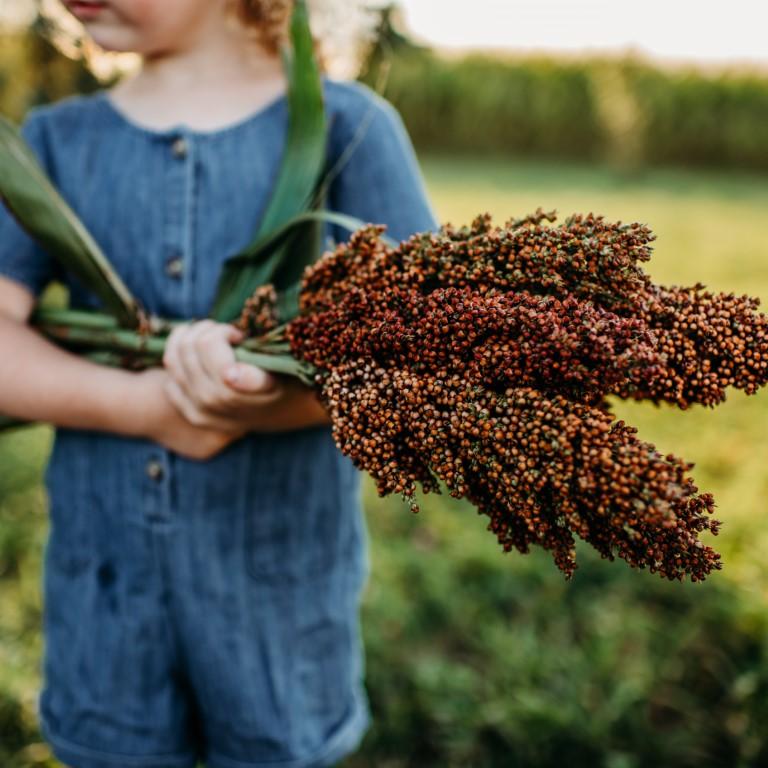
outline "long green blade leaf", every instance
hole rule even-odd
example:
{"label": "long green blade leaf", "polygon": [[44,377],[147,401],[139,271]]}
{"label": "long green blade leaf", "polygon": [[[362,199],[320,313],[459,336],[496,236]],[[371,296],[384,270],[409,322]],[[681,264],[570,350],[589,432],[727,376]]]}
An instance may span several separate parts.
{"label": "long green blade leaf", "polygon": [[[305,268],[319,258],[323,250],[324,219],[318,218],[308,220],[301,226],[296,227],[295,234],[286,241],[283,247],[284,253],[277,263],[269,281],[273,284],[276,290],[280,291],[297,282],[302,278]],[[325,197],[314,200],[311,212],[322,214],[325,209]]]}
{"label": "long green blade leaf", "polygon": [[290,83],[288,97],[290,118],[288,130],[286,155],[271,198],[259,228],[259,235],[270,231],[305,209],[311,199],[325,162],[327,125],[321,79],[314,53],[314,43],[310,28],[308,11],[304,0],[299,0],[296,4],[291,23],[291,50],[284,53]]}
{"label": "long green blade leaf", "polygon": [[[320,255],[320,247],[311,243],[303,245],[310,236],[320,234],[304,230],[306,224],[319,223],[331,223],[352,232],[366,226],[366,222],[351,216],[326,210],[304,212],[296,216],[252,246],[250,251],[245,251],[230,258],[224,263],[223,274],[231,273],[233,277],[248,267],[254,283],[253,291],[257,286],[274,283],[279,293],[295,291],[295,296],[289,295],[278,315],[283,319],[291,319],[297,312],[298,284],[305,268]],[[390,247],[396,247],[398,243],[382,235],[383,242]],[[249,294],[239,305],[240,311]],[[296,239],[297,231],[301,239]]]}
{"label": "long green blade leaf", "polygon": [[140,312],[139,304],[114,270],[101,250],[82,223],[50,182],[16,127],[4,117],[0,116],[0,197],[21,226],[52,256],[76,276],[103,301],[106,309],[117,317],[123,326],[134,327],[139,324]]}
{"label": "long green blade leaf", "polygon": [[[366,226],[366,222],[355,217],[326,210],[307,211],[296,216],[266,235],[247,250],[229,258],[224,265],[224,270],[241,271],[245,265],[251,264],[255,273],[261,280],[255,287],[270,282],[273,274],[279,266],[279,249],[295,234],[297,229],[309,222],[318,222],[334,224],[352,232]],[[383,242],[392,247],[396,247],[396,243],[389,238],[383,237]],[[302,269],[312,262],[315,258],[307,258],[302,265]]]}
{"label": "long green blade leaf", "polygon": [[[297,0],[291,21],[291,51],[283,53],[288,83],[289,124],[286,144],[277,179],[268,205],[251,244],[242,253],[252,253],[254,245],[260,242],[263,237],[309,207],[325,164],[327,133],[327,123],[323,100],[322,83],[315,58],[307,8],[304,0]],[[239,261],[223,271],[219,281],[211,315],[219,321],[232,321],[238,316],[246,300],[262,282],[256,259],[249,262]]]}

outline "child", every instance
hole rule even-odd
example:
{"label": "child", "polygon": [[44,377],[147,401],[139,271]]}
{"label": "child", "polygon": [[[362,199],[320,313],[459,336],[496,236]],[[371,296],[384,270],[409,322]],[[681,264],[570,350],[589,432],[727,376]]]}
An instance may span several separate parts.
{"label": "child", "polygon": [[[15,362],[0,369],[0,412],[58,426],[46,476],[51,525],[44,566],[44,685],[39,701],[40,724],[58,759],[75,768],[182,768],[203,761],[212,768],[331,766],[356,747],[368,724],[357,608],[367,571],[365,529],[360,507],[358,473],[333,445],[326,417],[310,389],[234,361],[231,345],[240,337],[234,327],[207,321],[187,323],[172,335],[163,368],[137,373],[102,367],[59,349],[28,327],[27,321],[41,288],[54,276],[67,282],[74,307],[97,307],[97,299],[68,277],[22,232],[4,210],[0,210],[0,355]],[[95,42],[104,49],[139,52],[142,71],[111,89],[31,110],[22,130],[57,187],[98,241],[129,287],[149,311],[168,318],[204,318],[209,312],[222,262],[248,243],[272,190],[285,138],[288,105],[276,41],[284,34],[290,3],[278,0],[65,0]],[[368,128],[331,187],[329,207],[388,227],[395,239],[436,227],[410,144],[395,110],[364,87],[325,79],[324,90],[330,125],[329,162],[337,160],[363,124]]]}

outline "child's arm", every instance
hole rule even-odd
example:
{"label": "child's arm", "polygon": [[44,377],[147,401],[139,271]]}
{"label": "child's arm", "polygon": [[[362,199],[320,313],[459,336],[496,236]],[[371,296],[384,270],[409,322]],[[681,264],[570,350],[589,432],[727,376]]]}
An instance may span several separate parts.
{"label": "child's arm", "polygon": [[[164,393],[168,374],[160,368],[140,374],[99,366],[54,345],[28,326],[28,320],[36,299],[49,281],[65,277],[63,271],[48,254],[23,231],[0,203],[0,374],[0,413],[24,420],[43,421],[64,427],[100,430],[135,437],[149,438],[189,458],[205,459],[215,454],[243,433],[242,429],[201,428],[188,422]],[[21,134],[55,184],[55,172],[46,131],[47,108],[34,108],[27,116],[21,128]]]}
{"label": "child's arm", "polygon": [[246,431],[203,428],[189,423],[164,393],[169,374],[160,369],[139,373],[129,372],[98,365],[59,348],[28,326],[28,319],[35,302],[34,294],[19,282],[0,276],[0,380],[0,413],[24,420],[43,421],[64,427],[100,430],[136,437],[148,437],[189,458],[205,459],[212,456]]}

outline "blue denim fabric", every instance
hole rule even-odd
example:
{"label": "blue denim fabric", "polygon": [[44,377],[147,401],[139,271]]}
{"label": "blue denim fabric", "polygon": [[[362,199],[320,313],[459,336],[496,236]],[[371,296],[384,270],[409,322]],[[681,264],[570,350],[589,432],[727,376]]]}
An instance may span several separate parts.
{"label": "blue denim fabric", "polygon": [[[193,767],[196,757],[214,768],[330,766],[354,749],[369,723],[357,607],[369,568],[357,470],[335,448],[328,427],[246,436],[209,461],[190,461],[152,442],[99,432],[59,428],[46,473],[51,522],[44,563],[44,686],[39,699],[40,726],[60,760],[76,768]],[[150,311],[171,318],[205,317],[211,306],[222,262],[249,242],[273,184],[284,143],[287,109],[284,97],[225,129],[205,133],[180,125],[164,131],[135,125],[100,92],[32,110],[24,123],[24,134],[66,200],[84,221],[129,287]],[[324,86],[331,127],[329,154],[332,165],[356,136],[357,145],[333,183],[328,207],[386,225],[396,239],[436,226],[408,137],[395,110],[363,86],[326,80]],[[67,281],[73,306],[98,307],[97,299],[66,275],[0,209],[0,272],[38,293],[53,277]]]}

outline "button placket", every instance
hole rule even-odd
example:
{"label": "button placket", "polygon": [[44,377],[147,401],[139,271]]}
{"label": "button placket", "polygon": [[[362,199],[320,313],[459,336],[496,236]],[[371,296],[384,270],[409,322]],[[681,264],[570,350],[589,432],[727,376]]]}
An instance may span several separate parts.
{"label": "button placket", "polygon": [[181,316],[193,316],[192,295],[193,270],[192,258],[196,172],[196,149],[194,139],[182,128],[165,138],[165,149],[169,158],[166,165],[168,177],[167,182],[168,195],[165,201],[166,207],[163,256],[158,268],[161,272],[164,290],[169,301],[174,307],[173,311]]}
{"label": "button placket", "polygon": [[169,282],[176,283],[177,287],[173,292],[177,295],[179,315],[194,315],[193,288],[194,274],[194,266],[192,262],[196,168],[196,146],[193,138],[183,128],[169,136],[167,148],[171,157],[169,168],[169,181],[168,188],[175,191],[168,201],[169,207],[166,221],[165,256],[161,266],[166,281],[166,285],[170,290]]}

